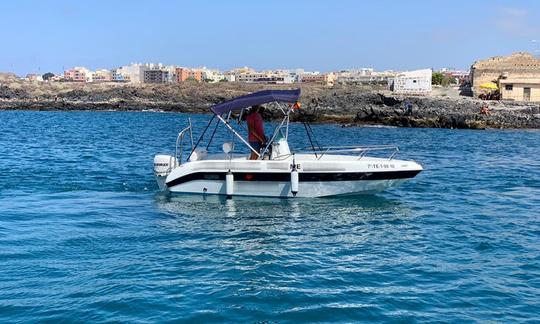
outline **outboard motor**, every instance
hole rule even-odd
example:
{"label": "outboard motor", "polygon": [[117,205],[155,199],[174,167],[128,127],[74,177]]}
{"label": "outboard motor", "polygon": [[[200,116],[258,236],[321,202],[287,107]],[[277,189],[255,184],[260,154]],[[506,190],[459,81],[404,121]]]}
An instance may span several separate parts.
{"label": "outboard motor", "polygon": [[177,158],[172,156],[166,155],[156,155],[154,158],[154,173],[156,177],[160,190],[166,190],[167,188],[165,184],[165,180],[168,175],[172,172],[172,170],[178,166],[178,162]]}

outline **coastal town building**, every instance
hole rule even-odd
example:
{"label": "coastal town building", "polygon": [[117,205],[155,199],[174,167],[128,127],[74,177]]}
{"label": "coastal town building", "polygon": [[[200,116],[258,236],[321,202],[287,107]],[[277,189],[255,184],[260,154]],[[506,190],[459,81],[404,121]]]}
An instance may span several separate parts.
{"label": "coastal town building", "polygon": [[257,83],[276,84],[291,84],[297,82],[296,80],[297,80],[295,76],[287,74],[269,74],[265,77],[262,77],[255,80],[253,82]]}
{"label": "coastal town building", "polygon": [[111,77],[112,81],[119,82],[142,83],[144,80],[144,71],[148,68],[148,64],[144,65],[139,63],[133,63],[129,65],[122,66],[111,71]]}
{"label": "coastal town building", "polygon": [[34,82],[40,82],[44,81],[42,75],[36,74],[27,74],[25,78],[27,81]]}
{"label": "coastal town building", "polygon": [[476,62],[472,65],[470,77],[474,96],[478,96],[485,92],[486,84],[490,84],[499,89],[502,100],[529,101],[540,101],[540,60],[529,53],[519,52],[508,56],[499,56]]}
{"label": "coastal town building", "polygon": [[540,102],[540,80],[536,79],[518,78],[501,78],[499,81],[500,86],[501,100],[507,100],[531,102]]}
{"label": "coastal town building", "polygon": [[184,68],[177,68],[175,72],[176,82],[180,83],[188,79],[189,77],[190,72],[188,69]]}
{"label": "coastal town building", "polygon": [[255,70],[251,68],[246,66],[247,67],[242,67],[233,69],[225,72],[227,73],[225,74],[230,74],[237,75],[247,73],[253,73],[257,72]]}
{"label": "coastal town building", "polygon": [[225,80],[229,82],[244,82],[246,81],[241,81],[239,80],[239,76],[245,74],[249,74],[256,73],[254,69],[247,67],[242,67],[240,68],[236,68],[225,72],[224,75]]}
{"label": "coastal town building", "polygon": [[112,81],[112,75],[111,71],[104,69],[99,69],[101,70],[97,70],[91,73],[92,77],[92,82],[108,82]]}
{"label": "coastal town building", "polygon": [[174,65],[170,65],[166,66],[161,65],[157,68],[167,72],[168,72],[167,77],[166,83],[173,83],[177,82],[176,74],[176,70],[178,67]]}
{"label": "coastal town building", "polygon": [[144,71],[144,83],[168,83],[170,79],[169,80],[170,72],[160,68],[152,68],[154,69],[149,69]]}
{"label": "coastal town building", "polygon": [[251,83],[256,81],[260,79],[271,78],[269,77],[273,76],[267,73],[255,72],[251,72],[249,73],[240,73],[236,75],[236,81],[239,82]]}
{"label": "coastal town building", "polygon": [[225,76],[218,70],[214,70],[208,69],[205,67],[201,70],[202,72],[202,77],[203,81],[211,83],[220,82],[224,80]]}
{"label": "coastal town building", "polygon": [[302,83],[324,83],[326,82],[324,74],[315,73],[313,74],[303,73],[305,74],[302,74],[300,79]]}
{"label": "coastal town building", "polygon": [[390,89],[397,94],[412,94],[423,95],[431,92],[432,88],[432,69],[421,69],[423,70],[408,71],[399,73],[392,79],[389,82]]}
{"label": "coastal town building", "polygon": [[283,69],[262,71],[258,72],[251,68],[247,67],[243,67],[227,71],[223,74],[219,73],[220,79],[229,82],[259,83],[278,84],[291,84],[300,82],[301,76],[305,71],[302,69],[297,69],[287,70]]}
{"label": "coastal town building", "polygon": [[454,83],[457,84],[461,85],[470,81],[470,71],[456,70],[457,69],[447,68],[443,68],[437,72],[444,74],[442,75],[446,77],[454,80]]}
{"label": "coastal town building", "polygon": [[199,82],[203,81],[203,75],[202,70],[198,69],[178,68],[176,68],[175,73],[176,77],[175,81],[179,83],[188,80],[193,80]]}
{"label": "coastal town building", "polygon": [[300,76],[300,81],[303,83],[319,83],[327,85],[333,85],[336,80],[336,75],[333,73],[327,73],[323,74],[316,72],[314,73],[305,73]]}
{"label": "coastal town building", "polygon": [[284,83],[301,83],[302,76],[310,74],[310,72],[306,72],[305,70],[301,68],[296,68],[298,69],[275,70],[273,73],[284,77]]}
{"label": "coastal town building", "polygon": [[92,80],[91,72],[87,68],[81,67],[75,67],[71,69],[69,69],[64,71],[64,80],[70,82],[91,82]]}
{"label": "coastal town building", "polygon": [[287,74],[292,77],[293,82],[291,83],[300,83],[301,81],[301,77],[305,72],[305,70],[301,68],[296,68],[298,69],[285,70],[286,74]]}
{"label": "coastal town building", "polygon": [[267,70],[269,71],[254,72],[256,71],[245,72],[225,75],[226,79],[230,75],[234,75],[234,81],[238,82],[253,83],[283,84],[290,84],[298,82],[300,76],[296,72],[292,72],[288,70]]}
{"label": "coastal town building", "polygon": [[197,69],[198,70],[191,70],[190,74],[189,75],[188,79],[190,79],[190,78],[198,82],[201,82],[203,80],[203,76],[202,71]]}
{"label": "coastal town building", "polygon": [[299,79],[298,75],[292,74],[284,74],[278,78],[282,79],[282,83],[287,84],[297,83]]}
{"label": "coastal town building", "polygon": [[236,75],[231,73],[226,72],[224,75],[224,80],[227,82],[236,82]]}
{"label": "coastal town building", "polygon": [[64,75],[60,74],[52,76],[49,80],[51,82],[61,82],[65,81],[64,79]]}
{"label": "coastal town building", "polygon": [[224,81],[231,82],[278,84],[313,83],[332,85],[336,83],[345,84],[372,84],[391,83],[392,87],[396,82],[396,91],[406,93],[424,93],[432,88],[425,89],[419,86],[423,82],[418,79],[418,85],[412,80],[410,86],[406,80],[412,72],[405,72],[396,77],[396,72],[390,71],[379,72],[371,68],[364,68],[344,70],[337,72],[323,73],[316,71],[306,71],[300,68],[294,69],[281,69],[257,71],[248,67],[236,68],[222,73],[216,69],[209,69],[205,67],[196,68],[182,67],[171,65],[166,66],[160,63],[133,63],[110,70],[100,69],[93,72],[83,67],[76,67],[65,71],[63,75],[57,78],[51,79],[51,81],[62,80],[76,82],[123,82],[136,84],[141,83],[179,83],[191,80],[195,81],[212,83]]}
{"label": "coastal town building", "polygon": [[377,72],[370,68],[360,68],[362,69],[344,70],[340,71],[336,73],[336,82],[343,84],[369,84],[378,83],[387,84],[389,79],[394,77],[396,73],[388,72],[389,71],[381,72]]}

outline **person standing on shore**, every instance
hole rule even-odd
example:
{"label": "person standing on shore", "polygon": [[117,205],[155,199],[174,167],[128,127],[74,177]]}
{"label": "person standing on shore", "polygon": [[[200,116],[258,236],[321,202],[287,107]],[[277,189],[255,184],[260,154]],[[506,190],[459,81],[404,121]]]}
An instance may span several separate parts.
{"label": "person standing on shore", "polygon": [[[259,152],[262,146],[266,139],[264,131],[264,125],[262,117],[259,112],[262,107],[257,105],[251,107],[248,114],[246,118],[248,129],[248,140],[250,145],[255,151]],[[250,160],[256,160],[258,157],[255,152],[251,151]]]}
{"label": "person standing on shore", "polygon": [[485,115],[491,115],[491,113],[489,109],[489,107],[487,103],[485,103],[481,106],[480,113],[480,114]]}
{"label": "person standing on shore", "polygon": [[412,115],[413,111],[413,105],[411,101],[407,98],[404,102],[405,110],[405,115],[408,116]]}

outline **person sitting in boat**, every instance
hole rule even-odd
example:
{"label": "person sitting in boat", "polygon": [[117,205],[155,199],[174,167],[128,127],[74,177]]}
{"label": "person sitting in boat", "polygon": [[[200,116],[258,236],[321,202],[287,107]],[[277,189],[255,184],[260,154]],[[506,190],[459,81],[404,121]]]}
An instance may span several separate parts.
{"label": "person sitting in boat", "polygon": [[[248,114],[246,118],[248,129],[248,140],[250,145],[255,151],[259,152],[262,146],[266,139],[264,132],[264,125],[262,117],[259,113],[262,107],[258,105],[250,107]],[[251,150],[250,160],[256,160],[258,157],[256,153]]]}

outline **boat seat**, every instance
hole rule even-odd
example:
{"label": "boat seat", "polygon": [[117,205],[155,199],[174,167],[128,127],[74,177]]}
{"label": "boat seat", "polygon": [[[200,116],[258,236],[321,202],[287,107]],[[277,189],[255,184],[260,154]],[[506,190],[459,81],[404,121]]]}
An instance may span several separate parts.
{"label": "boat seat", "polygon": [[206,149],[202,148],[196,148],[192,153],[189,159],[190,162],[203,160],[205,158],[208,156],[208,153]]}

